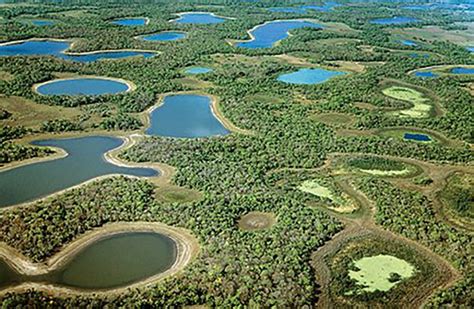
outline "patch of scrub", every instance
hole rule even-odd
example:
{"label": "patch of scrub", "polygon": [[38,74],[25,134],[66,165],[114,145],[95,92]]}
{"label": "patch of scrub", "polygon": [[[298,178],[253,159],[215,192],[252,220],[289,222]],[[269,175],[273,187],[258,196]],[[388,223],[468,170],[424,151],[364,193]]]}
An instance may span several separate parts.
{"label": "patch of scrub", "polygon": [[253,49],[262,48],[270,48],[276,43],[288,37],[291,30],[303,28],[314,28],[321,29],[324,27],[321,25],[313,22],[302,20],[278,20],[276,21],[267,22],[261,25],[255,27],[249,31],[250,37],[251,35],[251,40],[247,41],[239,42],[236,45],[237,47]]}
{"label": "patch of scrub", "polygon": [[474,74],[474,68],[458,67],[456,67],[451,69],[450,73],[455,74],[459,74],[470,75]]}
{"label": "patch of scrub", "polygon": [[416,171],[416,169],[407,164],[397,161],[387,159],[379,157],[365,156],[367,157],[360,157],[350,158],[346,161],[349,168],[355,169],[363,173],[370,174],[376,176],[406,176]]}
{"label": "patch of scrub", "polygon": [[117,25],[124,26],[144,26],[148,23],[148,19],[146,18],[125,18],[121,19],[114,20],[110,23]]}
{"label": "patch of scrub", "polygon": [[[361,291],[369,292],[382,291],[388,291],[402,281],[412,277],[415,272],[415,267],[406,261],[390,255],[376,255],[378,256],[365,257],[354,262],[352,267],[357,269],[355,270],[349,270],[349,277],[356,281]],[[350,291],[349,294],[356,293],[358,291]]]}
{"label": "patch of scrub", "polygon": [[414,23],[419,21],[417,18],[401,16],[397,16],[395,17],[387,18],[375,19],[370,21],[370,23],[380,25],[398,25],[403,24]]}
{"label": "patch of scrub", "polygon": [[276,219],[273,213],[257,212],[249,212],[240,218],[238,225],[241,229],[249,231],[253,231],[262,230],[268,229],[274,225],[276,221]]}
{"label": "patch of scrub", "polygon": [[122,145],[123,141],[119,138],[100,136],[90,136],[79,138],[42,140],[31,143],[36,146],[53,147],[61,149],[69,155],[62,158],[25,165],[0,172],[0,208],[33,200],[72,187],[89,180],[100,176],[121,174],[142,177],[151,177],[159,175],[156,170],[149,168],[136,168],[121,166],[110,163],[104,159],[104,154]]}
{"label": "patch of scrub", "polygon": [[97,241],[83,249],[60,269],[48,275],[48,281],[61,285],[84,289],[108,289],[128,285],[165,271],[171,267],[176,259],[177,249],[175,242],[169,237],[155,232],[133,232],[116,234]]}
{"label": "patch of scrub", "polygon": [[66,53],[66,50],[71,47],[71,42],[67,41],[43,40],[31,40],[27,41],[23,41],[0,44],[0,56],[52,56],[71,61],[84,62],[91,62],[103,59],[119,59],[128,57],[141,56],[147,58],[155,56],[157,53],[153,52],[129,50],[103,51],[98,51],[82,53]]}
{"label": "patch of scrub", "polygon": [[186,33],[182,32],[165,31],[163,32],[159,32],[159,33],[142,36],[140,38],[146,41],[174,41],[178,40],[183,39],[186,37]]}
{"label": "patch of scrub", "polygon": [[162,104],[151,111],[150,118],[150,125],[145,134],[171,137],[192,138],[207,137],[219,135],[226,135],[230,133],[218,119],[213,112],[211,99],[210,96],[189,94],[166,95]]}
{"label": "patch of scrub", "polygon": [[396,86],[392,86],[382,90],[383,94],[389,97],[399,100],[411,103],[413,107],[403,110],[392,112],[389,114],[396,115],[401,117],[420,118],[424,118],[429,116],[432,109],[432,105],[428,103],[430,99],[425,97],[422,93],[416,90],[406,87]]}
{"label": "patch of scrub", "polygon": [[338,113],[325,113],[321,114],[318,114],[311,116],[311,119],[321,122],[327,125],[342,126],[351,125],[354,121],[354,116],[348,114]]}
{"label": "patch of scrub", "polygon": [[185,70],[185,73],[188,74],[195,75],[200,74],[204,74],[209,73],[213,71],[211,68],[203,67],[193,67]]}
{"label": "patch of scrub", "polygon": [[313,69],[301,69],[295,72],[280,75],[277,80],[279,81],[290,84],[310,85],[319,84],[323,83],[334,77],[343,75],[347,74],[344,72],[327,70],[318,68]]}
{"label": "patch of scrub", "polygon": [[446,187],[440,191],[440,198],[444,205],[450,211],[447,213],[454,213],[459,221],[463,222],[465,226],[469,226],[471,230],[474,229],[474,224],[472,219],[474,219],[474,176],[471,174],[466,174],[456,173],[448,179]]}
{"label": "patch of scrub", "polygon": [[80,78],[61,79],[49,81],[35,86],[35,90],[40,94],[45,95],[63,95],[76,96],[85,95],[92,96],[108,94],[116,94],[130,91],[131,87],[128,83],[118,80],[96,77],[92,78],[88,77],[78,77]]}
{"label": "patch of scrub", "polygon": [[203,12],[187,12],[185,13],[179,13],[179,18],[174,20],[173,21],[177,23],[186,24],[216,24],[225,22],[227,18],[217,16],[213,13]]}

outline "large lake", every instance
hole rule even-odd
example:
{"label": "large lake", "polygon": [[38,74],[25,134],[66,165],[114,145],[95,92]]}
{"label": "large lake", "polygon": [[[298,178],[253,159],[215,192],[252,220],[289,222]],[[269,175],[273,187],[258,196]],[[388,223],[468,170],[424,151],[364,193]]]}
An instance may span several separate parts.
{"label": "large lake", "polygon": [[84,95],[94,95],[115,94],[128,91],[131,88],[125,82],[97,77],[98,78],[78,77],[80,78],[63,79],[53,80],[39,85],[36,89],[37,92],[43,95],[69,95],[73,96]]}
{"label": "large lake", "polygon": [[58,147],[63,149],[68,153],[68,157],[26,165],[0,172],[0,207],[12,205],[34,200],[73,186],[103,175],[120,174],[147,177],[159,175],[156,170],[149,168],[133,168],[118,166],[106,161],[104,157],[105,153],[122,145],[123,141],[119,138],[100,136],[90,136],[77,138],[44,140],[32,142],[33,145]]}
{"label": "large lake", "polygon": [[226,21],[226,19],[215,15],[216,14],[204,12],[198,12],[194,13],[190,12],[188,13],[181,13],[178,19],[172,20],[177,23],[186,24],[215,24],[222,23]]}
{"label": "large lake", "polygon": [[164,98],[163,104],[152,111],[150,117],[150,127],[146,130],[146,134],[171,137],[192,138],[205,137],[230,134],[229,132],[215,116],[212,112],[211,107],[211,100],[208,96],[189,94],[180,94],[176,95],[169,95]]}
{"label": "large lake", "polygon": [[278,80],[285,83],[294,84],[300,84],[307,85],[318,84],[323,83],[334,77],[346,74],[345,72],[325,70],[326,69],[315,68],[317,69],[301,69],[295,72],[279,75]]}
{"label": "large lake", "polygon": [[137,56],[141,56],[147,58],[157,55],[153,52],[131,51],[109,51],[89,53],[74,55],[66,54],[65,52],[71,45],[71,43],[66,41],[40,40],[31,40],[33,41],[28,41],[5,45],[0,45],[0,56],[34,56],[32,55],[44,56],[48,55],[71,61],[82,62],[91,62],[102,59],[117,59]]}
{"label": "large lake", "polygon": [[289,36],[289,31],[296,29],[303,28],[316,28],[321,29],[324,27],[318,24],[309,21],[299,20],[284,20],[280,21],[274,21],[265,23],[256,27],[252,30],[250,32],[252,39],[248,41],[238,42],[236,46],[244,48],[248,48],[252,49],[259,48],[268,48],[272,47],[275,43],[284,39]]}

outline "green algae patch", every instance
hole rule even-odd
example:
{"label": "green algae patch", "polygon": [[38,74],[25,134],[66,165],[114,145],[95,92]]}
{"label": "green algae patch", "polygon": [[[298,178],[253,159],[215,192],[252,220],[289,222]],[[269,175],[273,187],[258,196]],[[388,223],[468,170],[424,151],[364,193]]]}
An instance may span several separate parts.
{"label": "green algae patch", "polygon": [[350,213],[354,211],[358,208],[356,204],[351,200],[351,198],[333,183],[327,179],[319,178],[321,179],[314,179],[305,181],[297,188],[303,192],[311,194],[318,197],[321,201],[326,203],[328,208],[337,212],[342,213]]}
{"label": "green algae patch", "polygon": [[429,116],[433,106],[429,103],[430,99],[428,98],[422,93],[416,90],[406,87],[396,86],[392,86],[383,90],[382,89],[382,93],[387,96],[394,99],[404,101],[414,105],[410,108],[406,109],[392,112],[389,114],[396,115],[401,117],[420,118],[425,118]]}
{"label": "green algae patch", "polygon": [[[411,277],[415,271],[415,267],[406,261],[390,255],[376,255],[378,256],[365,257],[354,262],[353,266],[357,270],[349,270],[349,277],[357,282],[358,286],[364,286],[361,290],[367,292],[382,291],[386,292],[403,280]],[[353,294],[352,290],[349,294]]]}
{"label": "green algae patch", "polygon": [[319,197],[329,199],[333,201],[337,200],[336,199],[332,193],[330,189],[317,183],[317,181],[313,180],[309,180],[304,182],[303,182],[299,188],[301,191],[315,195]]}

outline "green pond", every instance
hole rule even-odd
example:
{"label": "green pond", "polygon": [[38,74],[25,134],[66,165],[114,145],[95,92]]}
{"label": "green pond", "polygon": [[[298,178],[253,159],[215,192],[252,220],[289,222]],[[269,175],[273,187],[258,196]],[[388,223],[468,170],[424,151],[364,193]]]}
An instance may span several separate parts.
{"label": "green pond", "polygon": [[177,251],[176,243],[170,238],[162,234],[151,232],[125,232],[103,238],[84,248],[75,255],[62,267],[48,274],[28,277],[19,274],[12,270],[5,262],[0,260],[0,287],[4,287],[18,284],[22,282],[38,282],[86,290],[105,290],[129,285],[166,271],[175,263]]}

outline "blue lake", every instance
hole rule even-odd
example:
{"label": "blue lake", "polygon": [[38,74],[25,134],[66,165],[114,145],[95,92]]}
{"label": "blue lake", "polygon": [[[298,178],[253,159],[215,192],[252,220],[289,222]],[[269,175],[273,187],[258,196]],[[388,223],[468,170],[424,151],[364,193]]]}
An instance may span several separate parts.
{"label": "blue lake", "polygon": [[323,83],[332,78],[338,76],[346,74],[345,72],[333,71],[322,69],[316,68],[318,69],[301,69],[295,72],[280,75],[278,78],[278,81],[291,84],[302,84],[307,85],[318,84]]}
{"label": "blue lake", "polygon": [[90,78],[85,77],[81,78],[61,79],[45,83],[37,87],[37,92],[43,95],[94,95],[115,94],[128,91],[130,87],[125,83],[120,81],[97,78]]}
{"label": "blue lake", "polygon": [[202,74],[209,73],[213,71],[211,68],[201,67],[191,67],[193,68],[186,69],[185,72],[187,74]]}
{"label": "blue lake", "polygon": [[146,134],[171,137],[190,138],[206,137],[218,135],[225,135],[230,133],[215,116],[211,109],[211,100],[208,96],[188,94],[181,94],[177,95],[169,95],[164,98],[163,104],[153,110],[150,115],[150,127],[146,130]]}
{"label": "blue lake", "polygon": [[374,24],[383,25],[391,25],[404,24],[418,22],[419,20],[415,18],[399,16],[400,17],[384,18],[371,20],[370,23]]}
{"label": "blue lake", "polygon": [[123,18],[125,19],[120,19],[114,20],[110,23],[117,25],[124,26],[142,26],[146,25],[147,21],[147,19],[145,18]]}
{"label": "blue lake", "polygon": [[417,43],[414,42],[409,40],[404,40],[400,41],[403,45],[411,47],[417,46]]}
{"label": "blue lake", "polygon": [[48,55],[71,61],[82,62],[91,62],[103,59],[118,59],[136,56],[141,56],[147,58],[153,57],[157,54],[152,52],[130,51],[109,51],[72,55],[63,53],[70,47],[71,43],[64,41],[58,41],[46,40],[42,41],[36,40],[38,41],[29,41],[6,45],[0,45],[0,56],[46,56]]}
{"label": "blue lake", "polygon": [[165,32],[161,32],[159,33],[142,36],[141,38],[146,41],[173,41],[185,38],[186,34],[183,32],[173,32],[167,31]]}
{"label": "blue lake", "polygon": [[467,47],[467,50],[472,53],[474,53],[474,47]]}
{"label": "blue lake", "polygon": [[410,57],[415,58],[421,58],[419,57],[425,58],[429,58],[429,54],[421,54],[421,55],[417,53],[412,53],[411,52]]}
{"label": "blue lake", "polygon": [[185,24],[217,24],[226,21],[226,20],[227,19],[216,16],[212,13],[202,12],[198,12],[194,13],[184,13],[180,14],[179,18],[175,20],[174,21],[178,23]]}
{"label": "blue lake", "polygon": [[431,139],[428,135],[415,133],[404,133],[404,134],[403,138],[408,140],[421,141],[425,142],[430,141],[431,141]]}
{"label": "blue lake", "polygon": [[31,23],[36,26],[50,26],[55,24],[55,22],[46,20],[32,20]]}
{"label": "blue lake", "polygon": [[268,10],[272,12],[283,13],[305,13],[309,10],[313,10],[323,12],[328,12],[341,5],[335,2],[326,2],[322,5],[304,5],[296,7],[279,7],[269,8]]}
{"label": "blue lake", "polygon": [[289,31],[296,29],[303,28],[315,28],[322,29],[323,26],[312,22],[300,20],[284,20],[282,21],[276,21],[268,22],[256,27],[252,30],[250,32],[253,38],[251,40],[243,42],[238,42],[236,46],[244,48],[256,49],[257,48],[268,48],[272,47],[275,43],[284,39],[289,36]]}
{"label": "blue lake", "polygon": [[421,72],[416,72],[413,74],[417,77],[426,78],[433,78],[438,76],[439,75],[435,73],[430,71],[425,71]]}
{"label": "blue lake", "polygon": [[145,177],[157,176],[159,172],[149,168],[131,168],[114,165],[104,160],[104,154],[109,151],[122,145],[123,141],[119,138],[100,136],[90,136],[77,138],[34,141],[32,145],[57,147],[63,149],[68,153],[67,157],[49,161],[35,163],[0,172],[0,207],[17,204],[40,198],[61,190],[74,186],[91,179],[104,175],[121,174]]}
{"label": "blue lake", "polygon": [[452,68],[450,72],[454,74],[466,74],[471,75],[469,74],[474,74],[474,68],[470,68],[456,67],[457,68]]}

